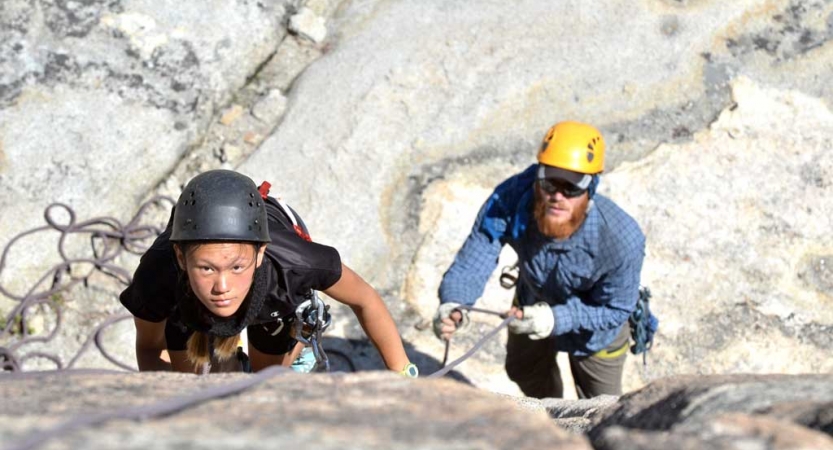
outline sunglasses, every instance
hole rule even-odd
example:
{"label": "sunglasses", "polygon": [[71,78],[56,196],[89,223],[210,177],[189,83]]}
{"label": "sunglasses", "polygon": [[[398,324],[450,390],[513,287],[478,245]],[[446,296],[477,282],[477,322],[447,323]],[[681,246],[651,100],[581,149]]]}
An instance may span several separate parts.
{"label": "sunglasses", "polygon": [[550,195],[560,192],[565,198],[575,198],[585,193],[588,189],[581,188],[573,184],[563,180],[549,178],[537,179],[539,187],[546,193]]}

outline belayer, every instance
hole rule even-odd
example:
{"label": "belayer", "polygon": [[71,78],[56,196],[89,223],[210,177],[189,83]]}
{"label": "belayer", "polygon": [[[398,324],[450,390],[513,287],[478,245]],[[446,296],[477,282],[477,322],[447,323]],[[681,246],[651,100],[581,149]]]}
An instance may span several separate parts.
{"label": "belayer", "polygon": [[120,302],[135,316],[137,361],[140,370],[170,370],[196,373],[210,361],[235,361],[241,332],[245,329],[248,337],[248,360],[254,372],[273,365],[289,366],[297,358],[302,346],[298,344],[297,328],[300,313],[319,290],[350,307],[372,343],[376,346],[387,368],[408,376],[417,376],[417,369],[408,359],[394,321],[378,293],[358,275],[342,263],[337,249],[311,241],[296,213],[283,203],[267,195],[268,188],[259,190],[249,177],[229,170],[213,170],[197,175],[186,185],[173,209],[171,218],[165,230],[142,257],[132,282],[120,295]]}
{"label": "belayer", "polygon": [[434,319],[434,332],[446,341],[453,333],[465,330],[470,324],[467,311],[461,305],[471,306],[483,293],[485,285],[496,266],[502,246],[509,244],[518,255],[514,305],[510,312],[518,318],[510,323],[505,366],[508,375],[528,397],[563,397],[563,386],[556,358],[557,352],[567,352],[579,399],[605,394],[621,395],[623,366],[628,352],[630,332],[629,321],[640,297],[640,276],[645,250],[645,238],[635,220],[608,198],[595,193],[604,168],[605,142],[598,129],[586,124],[568,121],[558,123],[549,129],[537,154],[538,163],[502,182],[493,192],[479,211],[471,232],[443,277],[439,290],[440,304]]}

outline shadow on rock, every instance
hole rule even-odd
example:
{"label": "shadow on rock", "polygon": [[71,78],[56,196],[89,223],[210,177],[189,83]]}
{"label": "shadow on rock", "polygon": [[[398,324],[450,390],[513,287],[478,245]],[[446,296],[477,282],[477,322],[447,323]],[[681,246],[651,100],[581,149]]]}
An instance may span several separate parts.
{"label": "shadow on rock", "polygon": [[[386,368],[376,348],[366,339],[349,339],[334,337],[324,337],[323,346],[330,360],[331,372],[351,372],[385,370]],[[406,353],[411,361],[419,367],[421,377],[426,377],[442,368],[442,361],[433,356],[420,351],[407,341],[403,341]],[[468,378],[453,369],[445,377],[470,385],[474,385]]]}

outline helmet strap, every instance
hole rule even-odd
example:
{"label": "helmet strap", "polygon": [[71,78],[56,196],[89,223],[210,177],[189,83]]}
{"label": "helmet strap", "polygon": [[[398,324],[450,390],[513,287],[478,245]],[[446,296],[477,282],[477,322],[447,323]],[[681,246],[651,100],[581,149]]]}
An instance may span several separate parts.
{"label": "helmet strap", "polygon": [[592,200],[596,193],[597,188],[600,182],[600,176],[597,174],[593,175],[592,174],[592,179],[589,186],[588,187],[588,200]]}

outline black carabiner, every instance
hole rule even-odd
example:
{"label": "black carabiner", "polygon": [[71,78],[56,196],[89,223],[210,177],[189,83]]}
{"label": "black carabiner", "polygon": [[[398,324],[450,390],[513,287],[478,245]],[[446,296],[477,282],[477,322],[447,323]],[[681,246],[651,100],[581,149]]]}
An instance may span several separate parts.
{"label": "black carabiner", "polygon": [[517,283],[518,278],[516,274],[512,273],[513,271],[517,270],[517,263],[511,266],[506,266],[502,268],[501,274],[499,277],[499,281],[501,286],[506,289],[510,289],[514,287]]}

